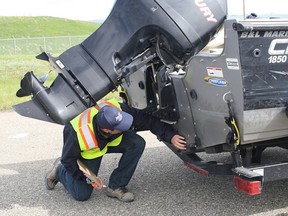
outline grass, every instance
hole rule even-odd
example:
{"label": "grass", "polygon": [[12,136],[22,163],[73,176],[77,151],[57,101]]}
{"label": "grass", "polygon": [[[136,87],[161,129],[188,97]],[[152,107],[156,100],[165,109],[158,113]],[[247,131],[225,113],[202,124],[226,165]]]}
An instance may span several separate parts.
{"label": "grass", "polygon": [[[1,94],[0,101],[0,111],[11,110],[13,105],[27,101],[32,98],[29,96],[20,98],[16,96],[16,93],[20,87],[20,81],[24,76],[26,72],[31,71],[35,73],[37,77],[41,76],[49,72],[52,68],[48,62],[36,59],[34,56],[22,55],[24,56],[10,55],[5,56],[0,56],[0,90]],[[50,85],[57,75],[57,73],[53,70],[49,76],[49,77],[45,83],[45,86],[50,86]],[[104,97],[103,99],[108,99],[112,97],[115,97],[119,99],[118,92],[113,92]]]}
{"label": "grass", "polygon": [[37,60],[34,56],[21,56],[9,55],[5,56],[1,55],[0,58],[0,90],[1,94],[0,101],[0,110],[4,110],[11,109],[12,105],[26,101],[31,97],[20,98],[16,97],[16,93],[20,86],[20,82],[26,72],[30,71],[34,71],[38,75],[42,75],[51,70],[50,66],[48,62],[44,61]]}
{"label": "grass", "polygon": [[101,23],[90,22],[84,21],[71,20],[60,18],[42,16],[38,17],[24,17],[18,16],[20,17],[0,17],[0,38],[4,39],[9,38],[23,38],[57,36],[68,36],[89,35],[97,29],[101,24]]}
{"label": "grass", "polygon": [[[69,20],[60,18],[48,17],[0,17],[0,38],[15,38],[59,36],[68,36],[89,35],[97,29],[102,24],[98,23],[81,21]],[[38,77],[52,70],[49,63],[35,58],[40,52],[38,52],[33,55],[0,55],[0,111],[7,110],[11,110],[13,105],[29,100],[31,97],[18,98],[15,94],[20,87],[20,81],[28,71],[33,71]],[[48,86],[57,75],[55,71],[49,77],[48,83],[44,86]],[[118,97],[116,93],[110,93],[106,98],[110,98],[114,96]],[[52,56],[57,56],[54,52]]]}

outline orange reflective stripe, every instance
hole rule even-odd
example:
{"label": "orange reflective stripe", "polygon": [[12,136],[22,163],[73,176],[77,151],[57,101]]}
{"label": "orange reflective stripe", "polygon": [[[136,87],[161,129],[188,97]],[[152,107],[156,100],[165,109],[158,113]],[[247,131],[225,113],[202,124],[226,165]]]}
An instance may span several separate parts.
{"label": "orange reflective stripe", "polygon": [[84,113],[83,111],[80,115],[80,117],[78,123],[79,131],[84,143],[86,149],[89,149],[89,145],[88,145],[86,140],[81,126],[82,126],[82,118],[84,114]]}
{"label": "orange reflective stripe", "polygon": [[96,148],[98,148],[99,147],[98,142],[96,139],[96,138],[93,132],[89,126],[88,125],[88,129],[90,133],[90,135]]}
{"label": "orange reflective stripe", "polygon": [[107,103],[106,104],[111,106],[115,106],[115,105],[108,101],[107,101],[103,103]]}
{"label": "orange reflective stripe", "polygon": [[95,148],[95,147],[98,148],[98,143],[95,137],[95,135],[89,126],[89,125],[91,122],[91,108],[81,113],[79,120],[79,124],[78,125],[80,134],[86,149],[87,150]]}
{"label": "orange reflective stripe", "polygon": [[88,124],[91,122],[91,118],[90,120],[91,114],[91,110],[90,108],[87,116],[87,120]]}
{"label": "orange reflective stripe", "polygon": [[123,134],[106,145],[102,150],[99,147],[99,143],[97,139],[97,135],[96,137],[93,125],[93,118],[97,115],[98,111],[99,108],[101,109],[103,106],[107,105],[116,106],[120,111],[121,109],[120,104],[118,103],[116,99],[112,99],[105,103],[101,103],[101,107],[94,107],[89,108],[70,121],[71,124],[77,135],[78,140],[80,149],[81,149],[81,156],[86,159],[92,159],[103,156],[106,153],[109,146],[118,146],[121,142]]}
{"label": "orange reflective stripe", "polygon": [[112,103],[108,101],[106,101],[100,104],[99,105],[100,109],[107,105],[117,107],[115,108],[119,109],[117,106]]}
{"label": "orange reflective stripe", "polygon": [[86,150],[90,149],[89,148],[89,146],[83,132],[82,128],[79,128],[79,131],[84,143]]}
{"label": "orange reflective stripe", "polygon": [[78,127],[80,128],[82,124],[82,121],[83,111],[80,115],[78,123]]}

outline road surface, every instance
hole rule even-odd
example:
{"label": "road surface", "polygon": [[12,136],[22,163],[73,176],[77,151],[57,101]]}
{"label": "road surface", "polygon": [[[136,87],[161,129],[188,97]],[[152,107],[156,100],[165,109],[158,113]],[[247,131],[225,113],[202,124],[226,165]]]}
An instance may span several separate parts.
{"label": "road surface", "polygon": [[[92,196],[87,202],[79,202],[72,199],[61,184],[57,184],[54,190],[46,191],[44,184],[44,175],[56,158],[60,156],[62,144],[62,126],[23,117],[12,111],[0,112],[1,127],[0,132],[1,137],[0,146],[0,215],[8,216],[13,215],[37,215],[41,216],[68,215],[127,216],[136,216],[140,215],[157,216],[194,215],[192,216],[231,215],[236,216],[251,215],[255,216],[288,215],[288,181],[279,181],[266,184],[261,195],[253,196],[246,195],[234,189],[232,177],[222,176],[212,176],[206,177],[192,171],[183,165],[181,160],[169,149],[162,143],[158,142],[156,138],[148,132],[141,133],[147,142],[147,146],[137,168],[136,172],[129,185],[129,189],[137,195],[135,201],[131,203],[122,203],[115,199],[108,198],[103,190],[93,192]],[[120,155],[114,154],[105,155],[99,174],[107,185],[109,175],[117,164]],[[287,150],[276,149],[266,152],[263,157],[272,158],[281,155],[288,157]],[[226,159],[227,155],[223,154],[215,156]]]}

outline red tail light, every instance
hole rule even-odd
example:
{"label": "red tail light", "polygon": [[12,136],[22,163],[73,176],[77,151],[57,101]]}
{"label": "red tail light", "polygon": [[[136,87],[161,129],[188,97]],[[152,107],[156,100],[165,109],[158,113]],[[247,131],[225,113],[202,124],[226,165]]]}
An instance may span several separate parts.
{"label": "red tail light", "polygon": [[253,181],[245,179],[244,179],[238,176],[234,176],[234,185],[236,189],[247,194],[252,195],[256,195],[261,193],[261,181]]}

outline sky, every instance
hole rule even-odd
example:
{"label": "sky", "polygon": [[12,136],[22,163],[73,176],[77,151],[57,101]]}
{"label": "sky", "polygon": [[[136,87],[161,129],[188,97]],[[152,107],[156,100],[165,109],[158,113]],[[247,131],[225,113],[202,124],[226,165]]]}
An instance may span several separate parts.
{"label": "sky", "polygon": [[0,12],[0,16],[48,16],[64,18],[68,19],[88,21],[95,20],[104,20],[109,14],[116,0],[1,0]]}
{"label": "sky", "polygon": [[[239,14],[243,15],[243,11],[245,12],[245,16],[253,12],[260,16],[264,14],[279,14],[286,15],[286,13],[288,17],[287,5],[288,7],[288,1],[286,0],[227,0],[228,4],[228,13],[234,15],[239,15]],[[245,6],[245,10],[243,10],[243,5]]]}
{"label": "sky", "polygon": [[[104,20],[109,14],[116,0],[1,0],[0,16],[48,16],[59,17],[69,19],[89,21],[96,20]],[[250,14],[252,11],[259,15],[263,13],[288,14],[287,12],[288,0],[228,0],[228,10],[230,14],[243,14],[243,1],[246,8],[245,10],[245,14]]]}

